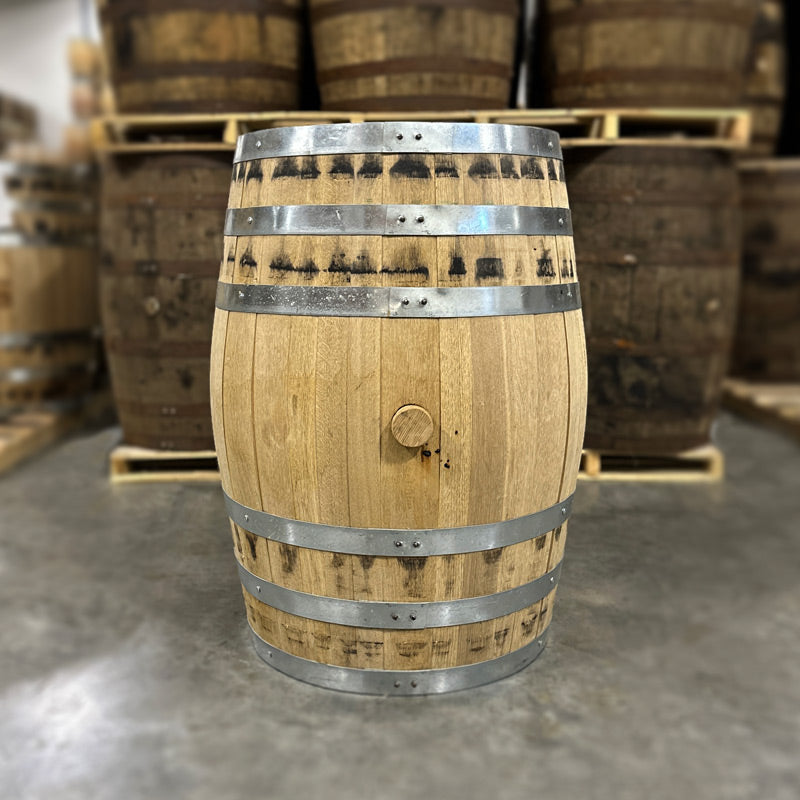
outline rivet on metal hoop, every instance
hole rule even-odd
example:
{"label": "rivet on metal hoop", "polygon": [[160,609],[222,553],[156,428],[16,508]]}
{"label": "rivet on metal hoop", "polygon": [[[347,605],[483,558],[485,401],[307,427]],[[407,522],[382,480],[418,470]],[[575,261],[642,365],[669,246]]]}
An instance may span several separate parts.
{"label": "rivet on metal hoop", "polygon": [[399,619],[399,615],[397,613],[393,613],[392,612],[391,617],[393,620],[397,620]]}
{"label": "rivet on metal hoop", "polygon": [[418,682],[416,680],[412,680],[410,684],[412,688],[416,688],[418,686]]}
{"label": "rivet on metal hoop", "polygon": [[401,540],[397,540],[394,542],[395,546],[395,547],[399,548],[403,546],[403,542]]}
{"label": "rivet on metal hoop", "polygon": [[396,137],[398,140],[402,140],[404,138],[402,133],[397,133]]}
{"label": "rivet on metal hoop", "polygon": [[259,139],[256,143],[256,148],[260,149],[262,147],[262,143]]}
{"label": "rivet on metal hoop", "polygon": [[251,216],[248,216],[247,220],[248,224],[253,224],[254,220],[255,219]]}
{"label": "rivet on metal hoop", "polygon": [[402,304],[405,306],[409,305],[409,299],[407,298],[403,298],[402,300]]}
{"label": "rivet on metal hoop", "polygon": [[417,133],[416,135],[415,133],[415,139],[419,141],[420,140],[422,139],[422,135],[421,133]]}
{"label": "rivet on metal hoop", "polygon": [[398,222],[403,223],[407,220],[406,219],[405,215],[402,215],[398,217]]}
{"label": "rivet on metal hoop", "polygon": [[422,297],[419,302],[420,304],[420,305],[424,306],[428,303],[427,298]]}
{"label": "rivet on metal hoop", "polygon": [[416,613],[412,613],[411,615],[410,613],[410,618],[413,622],[414,621],[418,618],[417,617]]}
{"label": "rivet on metal hoop", "polygon": [[414,541],[413,543],[413,547],[415,548],[419,548],[421,546],[421,542],[419,541]]}
{"label": "rivet on metal hoop", "polygon": [[244,516],[245,523],[249,521],[249,515],[245,513]]}
{"label": "rivet on metal hoop", "polygon": [[419,223],[425,222],[424,221],[424,216],[421,215],[416,217],[416,221]]}

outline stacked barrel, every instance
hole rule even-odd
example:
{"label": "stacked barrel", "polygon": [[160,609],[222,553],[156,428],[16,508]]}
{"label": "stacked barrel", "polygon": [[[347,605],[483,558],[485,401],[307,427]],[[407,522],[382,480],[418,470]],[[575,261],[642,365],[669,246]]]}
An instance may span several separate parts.
{"label": "stacked barrel", "polygon": [[8,410],[38,406],[44,403],[72,404],[92,389],[97,363],[96,329],[99,321],[97,308],[95,175],[87,164],[77,165],[62,157],[50,156],[34,146],[14,150],[12,172],[6,177],[5,188],[15,207],[12,212],[13,228],[0,236],[0,409]]}
{"label": "stacked barrel", "polygon": [[[115,399],[126,443],[159,450],[200,451],[213,449],[208,382],[215,286],[222,253],[222,232],[230,178],[230,155],[212,146],[190,142],[190,127],[180,131],[181,116],[174,117],[181,143],[146,155],[107,155],[103,160],[101,244],[102,252],[101,300],[107,353]],[[131,3],[126,0],[106,0],[98,5],[117,110],[153,114],[235,112],[298,107],[300,72],[300,0],[239,0],[223,4],[174,0],[152,4]]]}

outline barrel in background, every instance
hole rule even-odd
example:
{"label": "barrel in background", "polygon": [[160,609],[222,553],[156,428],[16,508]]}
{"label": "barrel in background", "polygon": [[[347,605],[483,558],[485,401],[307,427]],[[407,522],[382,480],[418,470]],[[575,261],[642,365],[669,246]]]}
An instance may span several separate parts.
{"label": "barrel in background", "polygon": [[91,389],[97,366],[96,328],[98,324],[96,250],[85,245],[55,243],[23,236],[16,232],[0,234],[0,410],[34,406],[47,401],[66,401],[80,397]]}
{"label": "barrel in background", "polygon": [[142,3],[131,0],[99,0],[100,17],[117,107],[120,112],[207,113],[217,111],[259,111],[298,108],[300,79],[301,0],[230,0],[222,4],[205,0],[161,0],[157,3]]}
{"label": "barrel in background", "polygon": [[741,102],[751,31],[757,8],[757,0],[688,0],[681,2],[662,0],[543,0],[543,47],[546,53],[550,103],[557,107],[707,107],[712,108],[738,106]]}
{"label": "barrel in background", "polygon": [[744,104],[750,107],[752,115],[752,141],[748,152],[753,156],[769,156],[775,153],[781,127],[786,79],[786,54],[783,4],[782,0],[762,0],[752,33],[745,86]]}
{"label": "barrel in background", "polygon": [[249,617],[258,652],[272,666],[313,683],[349,691],[395,694],[440,692],[488,682],[523,668],[541,652],[550,620],[580,456],[585,410],[585,353],[564,174],[557,134],[532,128],[450,124],[372,123],[269,131],[241,137],[231,194],[212,354],[212,402],[217,450]]}
{"label": "barrel in background", "polygon": [[510,100],[519,10],[519,0],[467,0],[455,3],[444,0],[428,2],[400,2],[396,0],[310,0],[310,16],[318,80],[324,109],[368,111],[447,110],[506,108]]}
{"label": "barrel in background", "polygon": [[575,231],[575,248],[582,267],[582,286],[589,366],[589,400],[585,443],[588,448],[621,453],[672,453],[708,443],[732,344],[739,284],[740,216],[737,176],[727,153],[675,147],[621,146],[612,148],[577,148],[568,152],[567,169]]}
{"label": "barrel in background", "polygon": [[739,167],[742,183],[744,245],[741,299],[737,324],[732,374],[758,381],[800,381],[800,159],[771,159],[744,163]]}
{"label": "barrel in background", "polygon": [[185,152],[108,158],[103,171],[101,231],[101,302],[106,348],[114,395],[126,444],[169,450],[204,450],[213,447],[208,388],[208,376],[215,289],[222,249],[221,232],[230,181],[230,154]]}

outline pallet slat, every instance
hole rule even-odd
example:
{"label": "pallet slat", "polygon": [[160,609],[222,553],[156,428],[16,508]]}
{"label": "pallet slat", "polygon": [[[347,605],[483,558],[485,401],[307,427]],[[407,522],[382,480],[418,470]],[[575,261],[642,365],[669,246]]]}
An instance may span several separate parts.
{"label": "pallet slat", "polygon": [[116,446],[110,456],[110,479],[112,483],[181,482],[219,482],[220,478],[215,450],[195,451],[167,451],[124,445]]}
{"label": "pallet slat", "polygon": [[795,438],[800,440],[800,383],[777,384],[755,383],[738,379],[727,379],[723,388],[723,403],[726,408],[744,417],[760,423],[768,425]]}
{"label": "pallet slat", "polygon": [[200,150],[233,150],[239,135],[254,130],[295,125],[394,120],[499,123],[540,126],[555,129],[562,135],[562,146],[606,146],[610,143],[630,145],[673,146],[678,141],[682,146],[732,149],[743,148],[749,144],[751,121],[746,109],[558,109],[527,110],[506,109],[497,111],[352,113],[330,111],[167,115],[112,115],[95,119],[92,129],[93,144],[98,151],[110,154],[128,152],[166,152],[189,147]]}
{"label": "pallet slat", "polygon": [[0,422],[0,474],[7,472],[23,461],[37,454],[61,437],[79,426],[82,420],[80,414],[46,411],[39,412],[21,412],[11,415]]}
{"label": "pallet slat", "polygon": [[596,481],[667,482],[697,483],[718,482],[724,479],[725,468],[723,453],[716,447],[711,444],[677,454],[620,455],[594,450],[583,450],[579,480]]}

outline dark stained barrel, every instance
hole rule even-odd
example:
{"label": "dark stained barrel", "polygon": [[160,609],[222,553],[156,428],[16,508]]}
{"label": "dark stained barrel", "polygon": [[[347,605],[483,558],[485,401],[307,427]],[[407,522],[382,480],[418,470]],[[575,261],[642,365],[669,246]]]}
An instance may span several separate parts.
{"label": "dark stained barrel", "polygon": [[208,0],[159,0],[153,3],[134,0],[100,0],[99,5],[105,45],[118,112],[207,113],[217,111],[259,111],[297,108],[299,104],[301,28],[301,0],[227,0],[221,3]]}
{"label": "dark stained barrel", "polygon": [[103,172],[101,231],[101,306],[112,387],[126,443],[151,448],[173,450],[204,450],[213,448],[208,387],[208,376],[215,287],[223,247],[219,231],[223,223],[230,177],[230,154],[187,153],[116,157],[108,161]]}
{"label": "dark stained barrel", "polygon": [[708,443],[730,355],[739,285],[740,232],[739,192],[736,173],[729,155],[697,149],[621,146],[613,148],[578,148],[568,152],[566,163],[574,221],[576,253],[581,264],[589,369],[589,397],[585,446],[610,452],[668,454]]}

